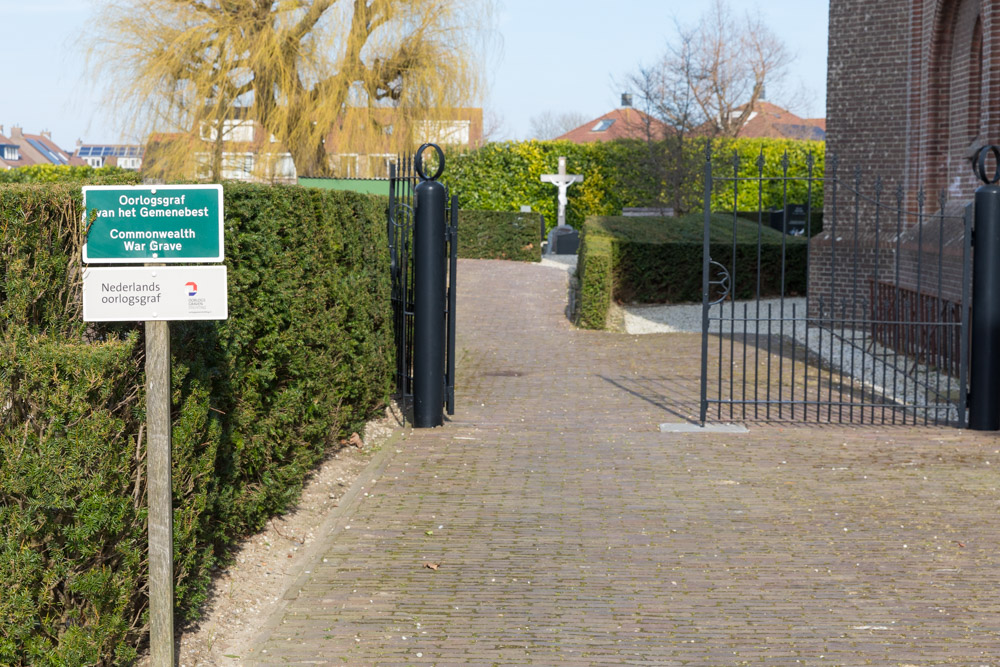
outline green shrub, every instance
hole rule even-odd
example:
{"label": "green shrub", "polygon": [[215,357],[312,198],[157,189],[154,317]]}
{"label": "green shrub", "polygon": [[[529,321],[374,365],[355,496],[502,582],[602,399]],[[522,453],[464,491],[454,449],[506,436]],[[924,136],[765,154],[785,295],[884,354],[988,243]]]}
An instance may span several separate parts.
{"label": "green shrub", "polygon": [[480,259],[502,259],[537,262],[541,260],[541,241],[540,237],[541,219],[538,213],[460,210],[459,214],[458,255],[463,258]]}
{"label": "green shrub", "polygon": [[[567,223],[579,230],[588,216],[618,215],[623,208],[671,204],[674,195],[650,166],[650,145],[637,139],[577,144],[566,141],[535,141],[490,143],[473,150],[454,150],[448,154],[442,180],[459,198],[463,210],[518,211],[523,204],[544,215],[548,230],[557,224],[557,188],[540,180],[540,175],[557,172],[559,155],[567,158],[567,172],[583,174],[584,181],[568,187]],[[712,146],[715,186],[712,191],[713,212],[739,210],[780,209],[785,201],[783,155],[788,154],[788,176],[803,178],[808,175],[808,155],[814,156],[813,179],[823,179],[825,162],[824,143],[774,139],[714,140]],[[681,198],[693,211],[702,209],[706,140],[694,138],[684,142],[684,160],[691,168],[682,180]],[[787,202],[803,203],[808,193],[807,181],[788,181]],[[822,211],[822,180],[813,180],[813,210]],[[720,180],[734,176],[733,156],[739,157],[735,173],[742,179],[735,190],[732,182]],[[763,154],[762,171],[758,171],[758,158]]]}
{"label": "green shrub", "polygon": [[127,663],[134,655],[134,646],[122,640],[134,634],[143,602],[140,595],[145,563],[144,511],[140,504],[144,484],[136,445],[143,412],[137,384],[138,336],[98,344],[72,343],[53,336],[31,336],[21,327],[6,327],[0,345],[0,579],[5,593],[0,596],[0,664],[83,665],[110,659]]}
{"label": "green shrub", "polygon": [[591,329],[604,329],[613,293],[613,238],[598,234],[588,234],[589,226],[585,225],[578,257],[578,270],[579,298],[577,306],[576,321],[579,326]]}
{"label": "green shrub", "polygon": [[0,170],[0,183],[76,183],[99,184],[141,184],[141,178],[138,172],[112,166],[97,168],[83,165],[75,166],[42,164],[14,168],[7,170]]}
{"label": "green shrub", "polygon": [[[367,195],[300,188],[226,184],[226,258],[229,272],[229,320],[222,322],[177,322],[171,323],[175,587],[178,616],[192,619],[207,594],[211,569],[226,557],[235,540],[252,532],[295,499],[308,472],[338,439],[357,429],[387,401],[394,375],[384,199]],[[13,594],[0,597],[0,664],[129,663],[144,631],[146,609],[144,420],[141,330],[136,324],[82,323],[80,317],[81,189],[66,185],[0,185],[0,464],[0,582]]]}
{"label": "green shrub", "polygon": [[[580,256],[580,306],[577,324],[589,328],[603,328],[610,300],[626,303],[681,303],[701,300],[704,217],[699,213],[679,218],[594,217],[585,223]],[[710,257],[728,269],[735,277],[732,294],[735,299],[753,298],[757,293],[758,261],[760,268],[760,296],[805,293],[807,243],[800,237],[785,236],[768,227],[730,216],[713,215],[710,219]],[[781,271],[783,255],[785,268],[784,284]]]}

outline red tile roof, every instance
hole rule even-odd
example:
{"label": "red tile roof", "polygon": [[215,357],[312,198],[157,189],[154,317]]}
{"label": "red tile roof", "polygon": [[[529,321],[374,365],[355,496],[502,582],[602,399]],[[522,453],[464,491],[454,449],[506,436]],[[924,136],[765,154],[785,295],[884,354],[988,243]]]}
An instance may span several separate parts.
{"label": "red tile roof", "polygon": [[635,108],[623,107],[612,111],[590,121],[556,138],[556,140],[566,140],[575,143],[588,143],[598,141],[609,141],[628,138],[646,140],[649,132],[657,139],[661,138],[667,133],[667,126],[660,121]]}
{"label": "red tile roof", "polygon": [[[801,140],[812,140],[821,141],[825,140],[825,119],[804,119],[774,104],[764,101],[758,101],[755,106],[749,118],[736,135],[741,138],[777,138]],[[734,113],[740,113],[744,107],[739,107]]]}

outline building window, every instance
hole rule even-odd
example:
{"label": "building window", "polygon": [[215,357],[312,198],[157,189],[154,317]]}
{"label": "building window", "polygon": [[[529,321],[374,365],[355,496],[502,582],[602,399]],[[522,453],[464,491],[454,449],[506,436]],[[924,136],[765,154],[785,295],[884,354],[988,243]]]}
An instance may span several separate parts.
{"label": "building window", "polygon": [[381,153],[379,154],[371,154],[368,156],[369,160],[369,172],[368,176],[371,178],[388,178],[390,174],[390,165],[398,163],[396,154]]}
{"label": "building window", "polygon": [[440,120],[423,120],[418,123],[417,128],[418,134],[422,143],[454,144],[465,145],[469,144],[471,131],[471,120],[454,120],[450,121]]}
{"label": "building window", "polygon": [[[254,133],[254,124],[252,120],[223,120],[223,141],[232,142],[248,143],[253,141]],[[217,122],[202,122],[200,133],[203,140],[210,141],[216,141],[218,137],[216,129]]]}
{"label": "building window", "polygon": [[614,123],[616,119],[602,119],[590,130],[593,132],[600,132],[607,131]]}
{"label": "building window", "polygon": [[980,135],[980,118],[983,108],[983,34],[981,17],[977,16],[973,30],[971,48],[969,56],[969,77],[968,110],[969,140],[974,142]]}

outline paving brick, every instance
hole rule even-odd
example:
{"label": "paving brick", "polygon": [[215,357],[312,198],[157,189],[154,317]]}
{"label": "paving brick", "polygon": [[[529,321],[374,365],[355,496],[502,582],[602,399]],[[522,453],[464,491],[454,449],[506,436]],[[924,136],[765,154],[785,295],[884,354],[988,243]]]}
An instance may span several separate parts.
{"label": "paving brick", "polygon": [[375,477],[324,541],[315,561],[242,658],[255,664],[448,665],[809,665],[994,664],[1000,655],[1000,604],[996,595],[1000,445],[997,436],[945,428],[800,426],[751,423],[747,434],[660,433],[658,424],[697,414],[700,337],[683,334],[636,336],[575,330],[564,317],[566,277],[559,269],[527,264],[462,260],[460,264],[457,414],[441,428],[412,431],[389,455]]}

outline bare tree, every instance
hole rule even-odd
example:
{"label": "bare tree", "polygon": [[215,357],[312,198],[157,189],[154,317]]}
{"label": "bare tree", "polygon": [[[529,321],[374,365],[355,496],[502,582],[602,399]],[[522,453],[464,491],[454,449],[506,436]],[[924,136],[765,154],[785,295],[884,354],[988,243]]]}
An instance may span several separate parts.
{"label": "bare tree", "polygon": [[482,138],[484,143],[496,141],[507,132],[505,118],[501,113],[492,108],[486,108],[483,114],[483,125]]}
{"label": "bare tree", "polygon": [[576,128],[585,123],[590,119],[580,112],[565,112],[557,115],[550,111],[546,111],[530,118],[530,132],[531,138],[542,140],[550,140],[562,135]]}
{"label": "bare tree", "polygon": [[734,138],[753,112],[755,106],[764,93],[766,83],[776,88],[793,58],[780,40],[763,22],[760,16],[746,13],[741,20],[734,19],[725,0],[717,0],[694,28],[678,28],[678,42],[664,57],[670,67],[681,75],[701,113],[714,127],[714,133]]}
{"label": "bare tree", "polygon": [[137,134],[155,131],[169,133],[158,156],[163,163],[177,161],[178,167],[165,172],[179,174],[190,170],[190,156],[213,145],[212,171],[217,178],[224,134],[248,122],[262,128],[248,143],[283,145],[292,156],[299,173],[323,175],[331,172],[328,141],[333,131],[356,153],[404,149],[432,109],[434,119],[447,118],[448,111],[477,99],[482,82],[477,38],[484,34],[491,12],[490,0],[103,0],[102,34],[90,55],[99,75],[110,71],[109,106],[135,110],[132,120]]}
{"label": "bare tree", "polygon": [[629,115],[634,135],[642,137],[644,146],[639,168],[629,176],[634,179],[641,179],[643,183],[630,183],[632,189],[649,193],[643,205],[658,207],[668,206],[679,216],[692,207],[686,195],[688,182],[697,168],[685,146],[691,131],[705,121],[704,115],[687,80],[686,73],[691,70],[692,46],[693,35],[681,33],[677,44],[671,46],[669,54],[650,66],[642,66],[626,79],[626,85],[632,92],[633,103],[641,113]]}
{"label": "bare tree", "polygon": [[649,193],[646,205],[668,205],[678,214],[697,208],[701,158],[688,139],[693,135],[736,137],[764,93],[765,84],[776,87],[791,59],[790,54],[758,16],[746,14],[740,22],[734,19],[725,0],[716,0],[708,11],[694,27],[676,26],[676,33],[662,57],[651,66],[641,66],[625,80],[636,105],[646,116],[635,115],[646,144],[641,169],[630,177],[644,179],[638,188]]}

